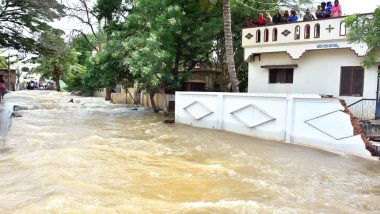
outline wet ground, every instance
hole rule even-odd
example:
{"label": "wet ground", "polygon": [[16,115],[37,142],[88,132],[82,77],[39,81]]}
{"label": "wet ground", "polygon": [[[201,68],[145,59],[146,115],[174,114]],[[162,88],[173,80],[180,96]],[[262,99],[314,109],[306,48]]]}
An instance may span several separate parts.
{"label": "wet ground", "polygon": [[[8,109],[11,104],[27,106],[34,110],[20,111],[22,117],[13,119],[11,128],[6,136],[0,140],[0,213],[216,213],[380,213],[380,167],[379,162],[348,156],[342,156],[314,149],[262,140],[214,130],[200,129],[177,124],[162,124],[163,117],[143,108],[134,111],[132,106],[114,105],[106,102],[101,98],[91,98],[75,97],[68,94],[45,91],[23,91],[8,95],[2,108]],[[73,97],[74,103],[67,102]]]}

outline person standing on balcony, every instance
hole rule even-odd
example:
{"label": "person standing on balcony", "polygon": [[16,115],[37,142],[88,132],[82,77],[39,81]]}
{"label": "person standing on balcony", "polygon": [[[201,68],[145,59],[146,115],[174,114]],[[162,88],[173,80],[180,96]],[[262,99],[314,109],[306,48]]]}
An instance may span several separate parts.
{"label": "person standing on balcony", "polygon": [[265,12],[264,17],[266,21],[266,25],[271,25],[272,23],[272,18],[270,14],[268,13],[270,12]]}
{"label": "person standing on balcony", "polygon": [[248,28],[251,28],[255,26],[253,21],[254,20],[251,19],[247,20],[246,25]]}
{"label": "person standing on balcony", "polygon": [[258,26],[264,26],[266,23],[266,19],[264,18],[262,13],[259,13],[259,16],[257,22],[256,22]]}
{"label": "person standing on balcony", "polygon": [[319,5],[318,4],[317,9],[315,14],[318,19],[321,18],[322,18],[322,12],[323,14],[321,7],[321,5]]}
{"label": "person standing on balcony", "polygon": [[334,2],[334,6],[332,8],[332,17],[337,17],[342,16],[342,12],[341,5],[340,5],[338,0],[335,0]]}
{"label": "person standing on balcony", "polygon": [[275,11],[275,15],[273,17],[273,22],[274,24],[278,24],[282,23],[282,17],[279,11],[279,9],[276,9]]}
{"label": "person standing on balcony", "polygon": [[311,14],[309,9],[308,9],[304,12],[306,12],[303,18],[303,21],[310,21],[315,20],[315,18],[313,14]]}
{"label": "person standing on balcony", "polygon": [[287,10],[285,10],[284,15],[282,17],[282,21],[283,23],[287,23],[289,18],[289,11]]}
{"label": "person standing on balcony", "polygon": [[295,10],[291,10],[291,16],[289,16],[288,21],[290,23],[297,22],[298,21],[298,17]]}
{"label": "person standing on balcony", "polygon": [[322,10],[322,18],[327,18],[331,17],[331,15],[332,5],[330,1],[329,2],[328,1],[326,5],[326,2],[322,2],[321,4]]}
{"label": "person standing on balcony", "polygon": [[321,5],[321,16],[318,18],[329,18],[330,16],[330,10],[329,12],[326,8],[326,2],[322,2]]}

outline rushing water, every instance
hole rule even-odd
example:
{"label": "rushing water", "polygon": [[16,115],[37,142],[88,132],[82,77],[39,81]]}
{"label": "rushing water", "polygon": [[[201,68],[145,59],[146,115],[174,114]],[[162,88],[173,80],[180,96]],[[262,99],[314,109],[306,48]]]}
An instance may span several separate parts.
{"label": "rushing water", "polygon": [[[308,148],[261,140],[219,131],[194,128],[176,124],[162,124],[163,117],[140,108],[136,112],[129,106],[109,104],[100,98],[85,98],[51,92],[24,91],[7,95],[5,102],[34,107],[35,110],[21,111],[22,117],[13,119],[8,135],[1,141],[0,154],[0,213],[175,213],[355,213],[380,212],[380,163],[350,156],[342,156]],[[74,97],[74,103],[67,102]]]}

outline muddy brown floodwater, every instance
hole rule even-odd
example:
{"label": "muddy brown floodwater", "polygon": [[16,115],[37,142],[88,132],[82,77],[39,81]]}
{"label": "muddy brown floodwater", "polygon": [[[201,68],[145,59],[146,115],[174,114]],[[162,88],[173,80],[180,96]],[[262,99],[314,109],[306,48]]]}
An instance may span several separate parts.
{"label": "muddy brown floodwater", "polygon": [[[195,128],[177,124],[162,124],[163,117],[141,108],[134,112],[131,106],[115,105],[106,102],[101,98],[86,98],[46,91],[22,91],[7,95],[4,102],[36,108],[33,110],[21,111],[22,117],[13,119],[8,134],[1,139],[0,156],[0,213],[194,213],[380,213],[380,163],[351,156],[343,156],[308,148],[257,139],[219,131]],[[73,97],[74,103],[67,102]]]}

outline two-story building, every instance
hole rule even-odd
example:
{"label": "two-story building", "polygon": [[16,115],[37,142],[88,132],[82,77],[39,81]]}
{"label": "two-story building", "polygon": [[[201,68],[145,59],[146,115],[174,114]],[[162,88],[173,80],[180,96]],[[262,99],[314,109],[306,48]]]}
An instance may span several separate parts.
{"label": "two-story building", "polygon": [[347,30],[344,21],[344,17],[335,17],[337,18],[323,19],[310,21],[258,27],[243,29],[242,41],[242,45],[245,50],[245,57],[249,63],[249,85],[248,92],[253,93],[285,93],[331,95],[345,99],[348,104],[363,98],[376,98],[377,87],[378,65],[367,68],[362,68],[361,63],[368,50],[366,44],[350,44],[347,40],[346,36]]}

